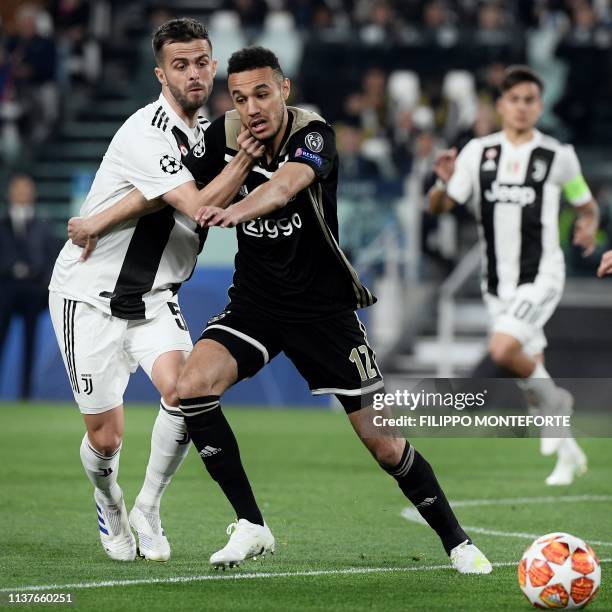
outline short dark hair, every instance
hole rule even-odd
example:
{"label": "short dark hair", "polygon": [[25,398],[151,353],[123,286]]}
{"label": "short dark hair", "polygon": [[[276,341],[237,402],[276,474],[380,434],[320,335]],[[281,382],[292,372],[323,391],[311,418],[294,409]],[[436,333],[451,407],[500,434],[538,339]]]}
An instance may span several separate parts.
{"label": "short dark hair", "polygon": [[176,18],[168,21],[159,26],[153,34],[152,41],[153,52],[158,65],[160,62],[162,49],[165,44],[175,42],[189,42],[193,40],[207,40],[212,50],[212,44],[206,27],[197,20],[190,18]]}
{"label": "short dark hair", "polygon": [[527,82],[534,83],[538,86],[541,94],[544,89],[544,84],[541,78],[529,67],[525,65],[514,65],[509,67],[505,70],[503,79],[500,86],[500,90],[502,94],[504,93],[519,83]]}
{"label": "short dark hair", "polygon": [[228,75],[255,69],[270,67],[279,77],[284,78],[284,74],[280,66],[278,58],[271,50],[258,46],[251,46],[233,53],[229,59],[228,64]]}

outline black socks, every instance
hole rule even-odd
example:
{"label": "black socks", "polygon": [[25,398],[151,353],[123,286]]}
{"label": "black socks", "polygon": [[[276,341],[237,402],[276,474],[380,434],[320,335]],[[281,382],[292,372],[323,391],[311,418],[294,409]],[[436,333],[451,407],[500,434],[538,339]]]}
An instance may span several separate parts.
{"label": "black socks", "polygon": [[397,466],[391,468],[381,464],[381,467],[397,480],[399,486],[403,493],[413,504],[432,529],[436,531],[442,542],[447,554],[457,545],[469,539],[467,535],[460,526],[445,496],[429,463],[407,442],[401,459]]}
{"label": "black socks", "polygon": [[252,523],[263,525],[264,521],[255,499],[247,476],[242,465],[238,445],[232,430],[221,409],[218,396],[204,396],[195,398],[180,399],[180,408],[184,416],[188,432],[210,475],[220,486],[239,519],[244,518]]}

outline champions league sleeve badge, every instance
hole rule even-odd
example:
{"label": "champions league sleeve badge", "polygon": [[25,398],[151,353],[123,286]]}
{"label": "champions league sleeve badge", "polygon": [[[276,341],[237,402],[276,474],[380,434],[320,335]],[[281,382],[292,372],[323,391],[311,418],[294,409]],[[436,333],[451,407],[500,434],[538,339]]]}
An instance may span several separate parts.
{"label": "champions league sleeve badge", "polygon": [[172,156],[168,155],[163,155],[160,160],[160,166],[163,172],[168,174],[173,175],[179,172],[183,167],[181,162]]}

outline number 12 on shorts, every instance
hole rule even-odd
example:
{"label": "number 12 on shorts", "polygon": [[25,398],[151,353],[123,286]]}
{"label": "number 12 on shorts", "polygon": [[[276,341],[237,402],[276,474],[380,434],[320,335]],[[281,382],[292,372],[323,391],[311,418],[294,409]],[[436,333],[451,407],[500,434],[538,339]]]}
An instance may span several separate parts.
{"label": "number 12 on shorts", "polygon": [[[362,381],[375,378],[379,376],[378,371],[373,366],[368,348],[365,344],[352,349],[348,360],[356,365],[359,374]],[[361,355],[363,355],[363,360],[361,356]]]}

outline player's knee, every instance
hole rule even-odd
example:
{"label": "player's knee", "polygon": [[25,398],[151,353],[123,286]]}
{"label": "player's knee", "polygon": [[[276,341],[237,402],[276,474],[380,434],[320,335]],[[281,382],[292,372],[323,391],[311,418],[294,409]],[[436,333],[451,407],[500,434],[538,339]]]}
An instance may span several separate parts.
{"label": "player's knee", "polygon": [[164,403],[168,407],[177,407],[179,404],[177,388],[179,376],[176,376],[165,380],[160,384],[158,389]]}
{"label": "player's knee", "polygon": [[213,379],[207,371],[197,371],[193,369],[185,368],[179,377],[176,386],[176,393],[179,398],[188,398],[213,395],[220,395],[220,392],[215,392],[215,384]]}
{"label": "player's knee", "polygon": [[385,467],[394,467],[401,461],[404,444],[404,441],[393,438],[378,438],[376,439],[371,439],[371,443],[368,445],[371,452],[378,463]]}
{"label": "player's knee", "polygon": [[105,456],[112,456],[120,446],[122,442],[122,437],[118,432],[107,429],[100,429],[96,431],[88,431],[88,437],[91,444],[97,452]]}
{"label": "player's knee", "polygon": [[489,345],[489,353],[493,362],[498,365],[504,367],[508,367],[511,363],[516,348],[510,343],[502,341],[498,339],[493,339]]}

